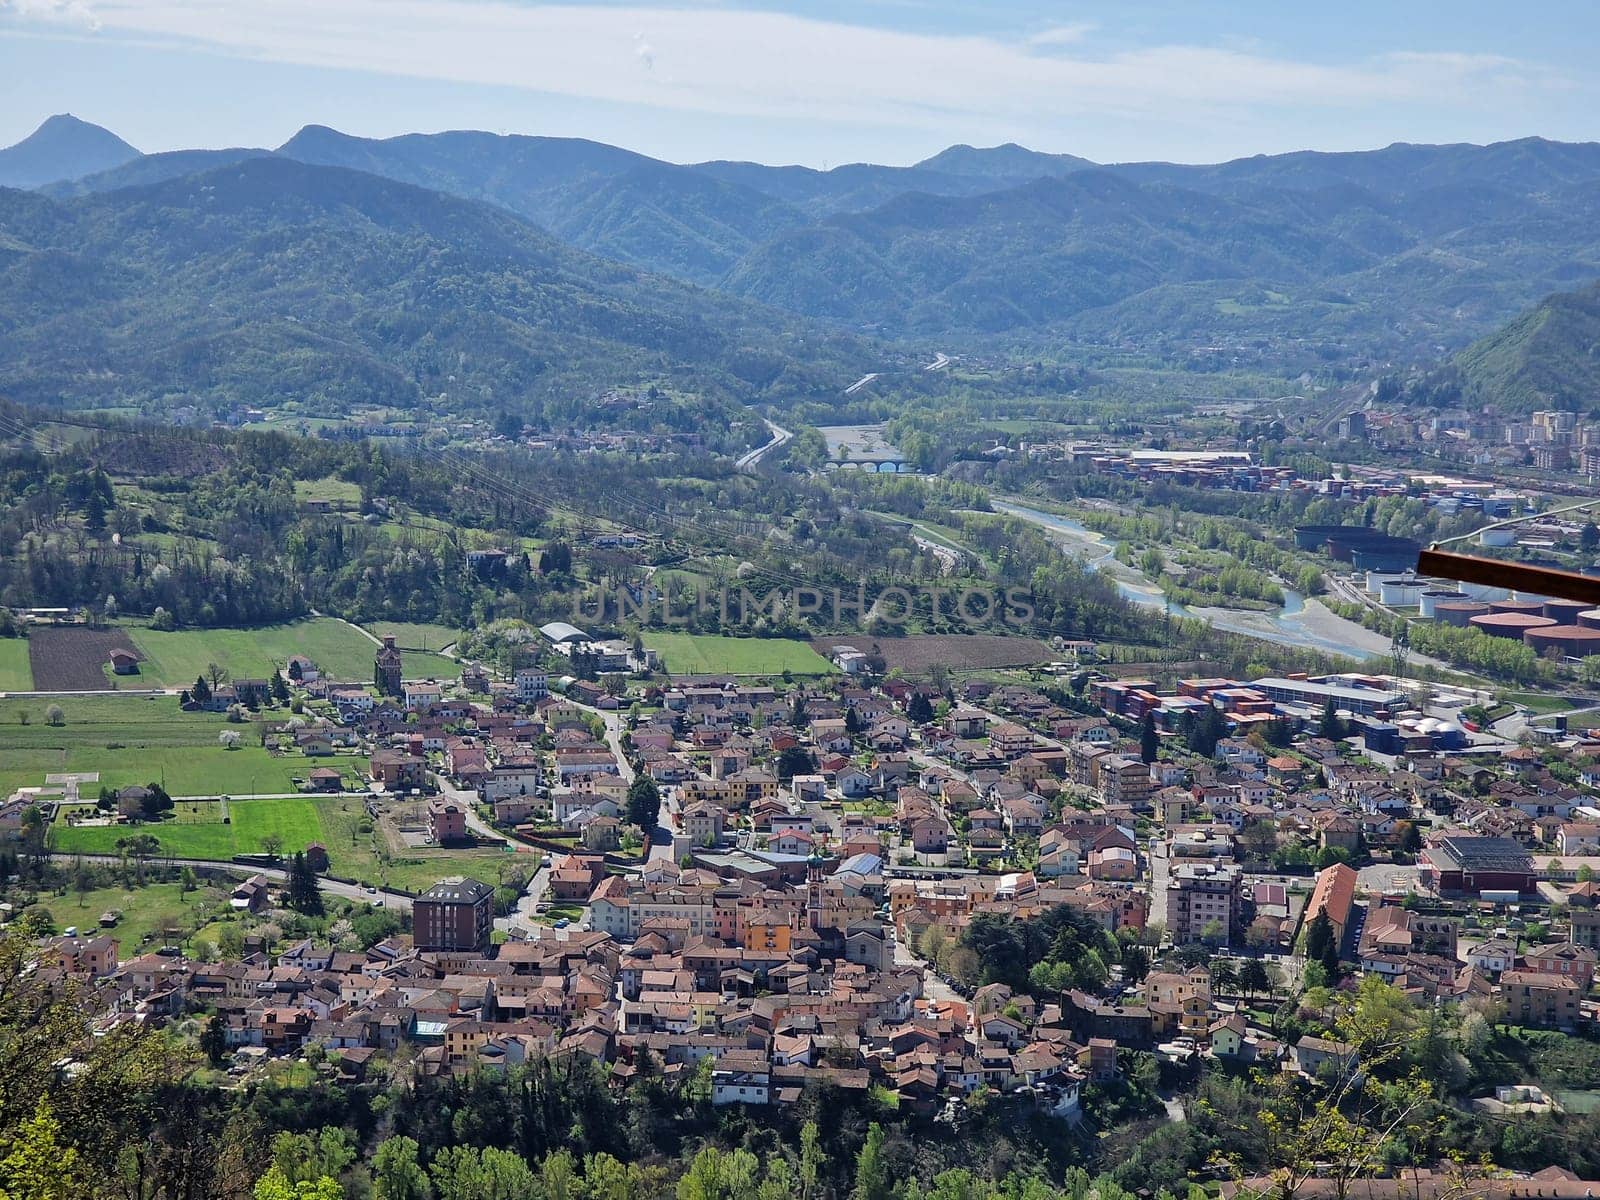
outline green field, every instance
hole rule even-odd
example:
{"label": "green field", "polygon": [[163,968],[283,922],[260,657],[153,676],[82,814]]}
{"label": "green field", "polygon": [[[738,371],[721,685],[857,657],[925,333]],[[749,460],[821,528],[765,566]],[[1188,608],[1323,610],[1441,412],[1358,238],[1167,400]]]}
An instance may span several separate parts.
{"label": "green field", "polygon": [[[292,623],[246,629],[201,629],[161,632],[141,626],[129,627],[134,647],[143,657],[138,678],[140,686],[185,687],[215,662],[235,678],[265,678],[296,652],[311,658],[329,678],[345,681],[369,681],[373,674],[374,643],[355,627],[333,618],[321,617]],[[403,655],[406,678],[453,677],[460,669],[449,660],[433,654],[409,653]]]}
{"label": "green field", "polygon": [[[221,714],[181,713],[174,697],[105,696],[62,697],[58,700],[13,698],[0,700],[0,795],[22,786],[41,786],[47,773],[98,771],[101,785],[114,788],[159,781],[174,795],[218,795],[255,791],[274,793],[296,790],[292,778],[323,762],[341,766],[347,759],[312,760],[296,757],[275,758],[262,748],[253,725],[231,725]],[[241,733],[241,747],[230,751],[219,745],[218,736],[226,728]],[[45,723],[50,703],[60,704],[66,723],[56,728]]]}
{"label": "green field", "polygon": [[[148,943],[158,943],[157,932],[176,927],[186,935],[200,923],[227,911],[227,891],[203,883],[197,890],[185,894],[178,883],[154,883],[141,888],[115,887],[92,889],[80,895],[73,890],[62,896],[45,897],[41,901],[52,915],[59,931],[74,925],[86,936],[102,932],[116,940],[120,960],[133,959]],[[100,931],[97,924],[100,913],[113,909],[122,912],[122,918],[114,928]]]}
{"label": "green field", "polygon": [[[473,875],[491,884],[498,883],[500,866],[514,863],[517,857],[498,847],[451,850],[419,848],[396,855],[380,854],[374,846],[378,836],[358,796],[330,796],[236,801],[229,803],[230,823],[222,824],[220,806],[214,802],[181,802],[170,819],[142,825],[71,827],[59,820],[51,829],[51,849],[64,853],[117,854],[116,840],[134,833],[148,833],[159,839],[161,856],[226,861],[236,855],[263,852],[262,840],[272,834],[280,838],[285,855],[318,841],[328,849],[333,875],[419,892],[446,875]],[[523,865],[528,866],[529,855],[522,855]]]}
{"label": "green field", "polygon": [[435,651],[458,640],[461,635],[460,631],[439,624],[388,621],[370,622],[365,627],[375,636],[395,635],[398,646],[407,651]]}
{"label": "green field", "polygon": [[360,504],[361,490],[358,484],[328,477],[317,480],[299,480],[294,483],[295,498],[302,501],[315,500],[355,508]]}
{"label": "green field", "polygon": [[58,819],[51,831],[51,848],[66,853],[117,854],[116,842],[132,833],[147,833],[159,838],[162,856],[225,861],[239,854],[263,852],[263,839],[271,835],[280,838],[284,854],[299,850],[313,842],[324,842],[327,836],[319,809],[321,805],[344,803],[340,798],[321,801],[309,798],[238,801],[229,802],[229,824],[220,820],[221,805],[216,801],[180,802],[170,818],[133,827],[122,825],[73,827]]}
{"label": "green field", "polygon": [[26,691],[32,689],[32,678],[28,655],[28,644],[26,639],[18,637],[0,638],[0,691]]}
{"label": "green field", "polygon": [[833,673],[834,667],[803,642],[784,639],[761,639],[665,632],[646,632],[643,636],[644,645],[662,655],[669,673],[676,675],[721,674],[746,675],[776,675],[787,671],[799,675],[817,675]]}

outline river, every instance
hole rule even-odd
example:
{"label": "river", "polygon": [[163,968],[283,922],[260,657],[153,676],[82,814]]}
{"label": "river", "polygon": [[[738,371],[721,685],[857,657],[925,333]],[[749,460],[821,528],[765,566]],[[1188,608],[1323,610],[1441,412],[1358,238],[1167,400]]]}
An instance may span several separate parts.
{"label": "river", "polygon": [[1389,641],[1365,627],[1337,616],[1315,600],[1309,602],[1298,592],[1284,586],[1284,605],[1274,610],[1262,611],[1207,607],[1192,608],[1168,600],[1157,585],[1137,569],[1115,560],[1118,543],[1070,518],[991,497],[991,505],[996,511],[1033,523],[1057,535],[1071,554],[1084,560],[1089,567],[1112,577],[1120,594],[1134,603],[1170,612],[1176,616],[1202,620],[1217,629],[1321,652],[1351,656],[1385,653]]}

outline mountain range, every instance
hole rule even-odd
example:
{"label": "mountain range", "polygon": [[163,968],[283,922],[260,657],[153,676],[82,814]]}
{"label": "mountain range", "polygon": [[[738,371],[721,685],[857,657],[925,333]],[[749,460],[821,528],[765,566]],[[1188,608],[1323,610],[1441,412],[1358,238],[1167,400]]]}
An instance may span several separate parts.
{"label": "mountain range", "polygon": [[[681,166],[590,140],[458,132],[365,139],[310,125],[275,150],[240,148],[141,155],[96,126],[54,117],[36,135],[0,155],[0,184],[35,187],[63,223],[111,221],[122,208],[151,218],[154,195],[173,198],[174,232],[203,219],[202,191],[214,174],[238,186],[279,187],[289,175],[260,164],[295,162],[304,192],[350,195],[349,172],[406,186],[515,220],[520,237],[567,250],[571,274],[615,302],[617,262],[661,303],[760,333],[761,353],[841,329],[961,351],[1024,344],[1030,352],[1136,352],[1158,361],[1271,350],[1277,366],[1298,370],[1328,359],[1426,360],[1468,344],[1552,292],[1567,292],[1600,276],[1600,146],[1528,139],[1491,145],[1397,146],[1361,153],[1301,152],[1198,166],[1164,163],[1105,164],[1023,148],[954,146],[909,168],[858,163],[828,170],[721,161]],[[107,244],[100,271],[141,270],[126,248]],[[360,210],[338,203],[343,234],[368,236]],[[778,373],[811,380],[817,360],[804,355]],[[460,283],[492,309],[491,283]],[[54,252],[74,253],[59,237],[44,240]],[[0,224],[0,240],[22,237],[10,224]],[[392,195],[368,184],[364,202]]]}
{"label": "mountain range", "polygon": [[497,411],[541,405],[547,418],[570,420],[608,388],[637,384],[681,385],[707,403],[832,396],[870,360],[851,338],[803,328],[777,313],[576,250],[503,209],[343,168],[312,166],[281,156],[258,156],[165,181],[62,201],[31,192],[0,190],[0,391],[19,401],[157,407],[176,398],[228,407],[298,401],[308,410],[339,414],[358,404],[440,405],[447,411]]}

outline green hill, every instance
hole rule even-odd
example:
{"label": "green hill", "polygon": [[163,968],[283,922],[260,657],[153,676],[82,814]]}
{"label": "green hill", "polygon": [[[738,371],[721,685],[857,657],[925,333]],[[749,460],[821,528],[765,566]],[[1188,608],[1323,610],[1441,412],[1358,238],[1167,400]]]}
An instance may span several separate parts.
{"label": "green hill", "polygon": [[321,404],[335,414],[361,403],[485,412],[535,403],[578,410],[612,387],[656,383],[728,403],[834,394],[864,368],[859,348],[753,306],[576,251],[501,208],[351,171],[262,156],[160,183],[56,202],[28,193],[0,192],[0,390],[18,400],[87,405],[187,403],[269,406],[289,397]]}
{"label": "green hill", "polygon": [[1470,399],[1525,411],[1548,408],[1600,413],[1600,282],[1582,290],[1552,295],[1493,334],[1479,340],[1458,355],[1455,362],[1462,373],[1465,393]]}

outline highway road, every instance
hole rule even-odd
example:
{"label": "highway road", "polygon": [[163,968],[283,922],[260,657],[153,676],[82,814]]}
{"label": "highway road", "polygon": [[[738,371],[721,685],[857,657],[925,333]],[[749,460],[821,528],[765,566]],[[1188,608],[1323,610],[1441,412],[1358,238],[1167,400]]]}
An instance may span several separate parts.
{"label": "highway road", "polygon": [[793,436],[791,432],[777,425],[770,420],[763,418],[772,436],[768,442],[740,456],[736,461],[737,468],[742,471],[752,471],[761,460],[770,452],[777,449],[788,442]]}

